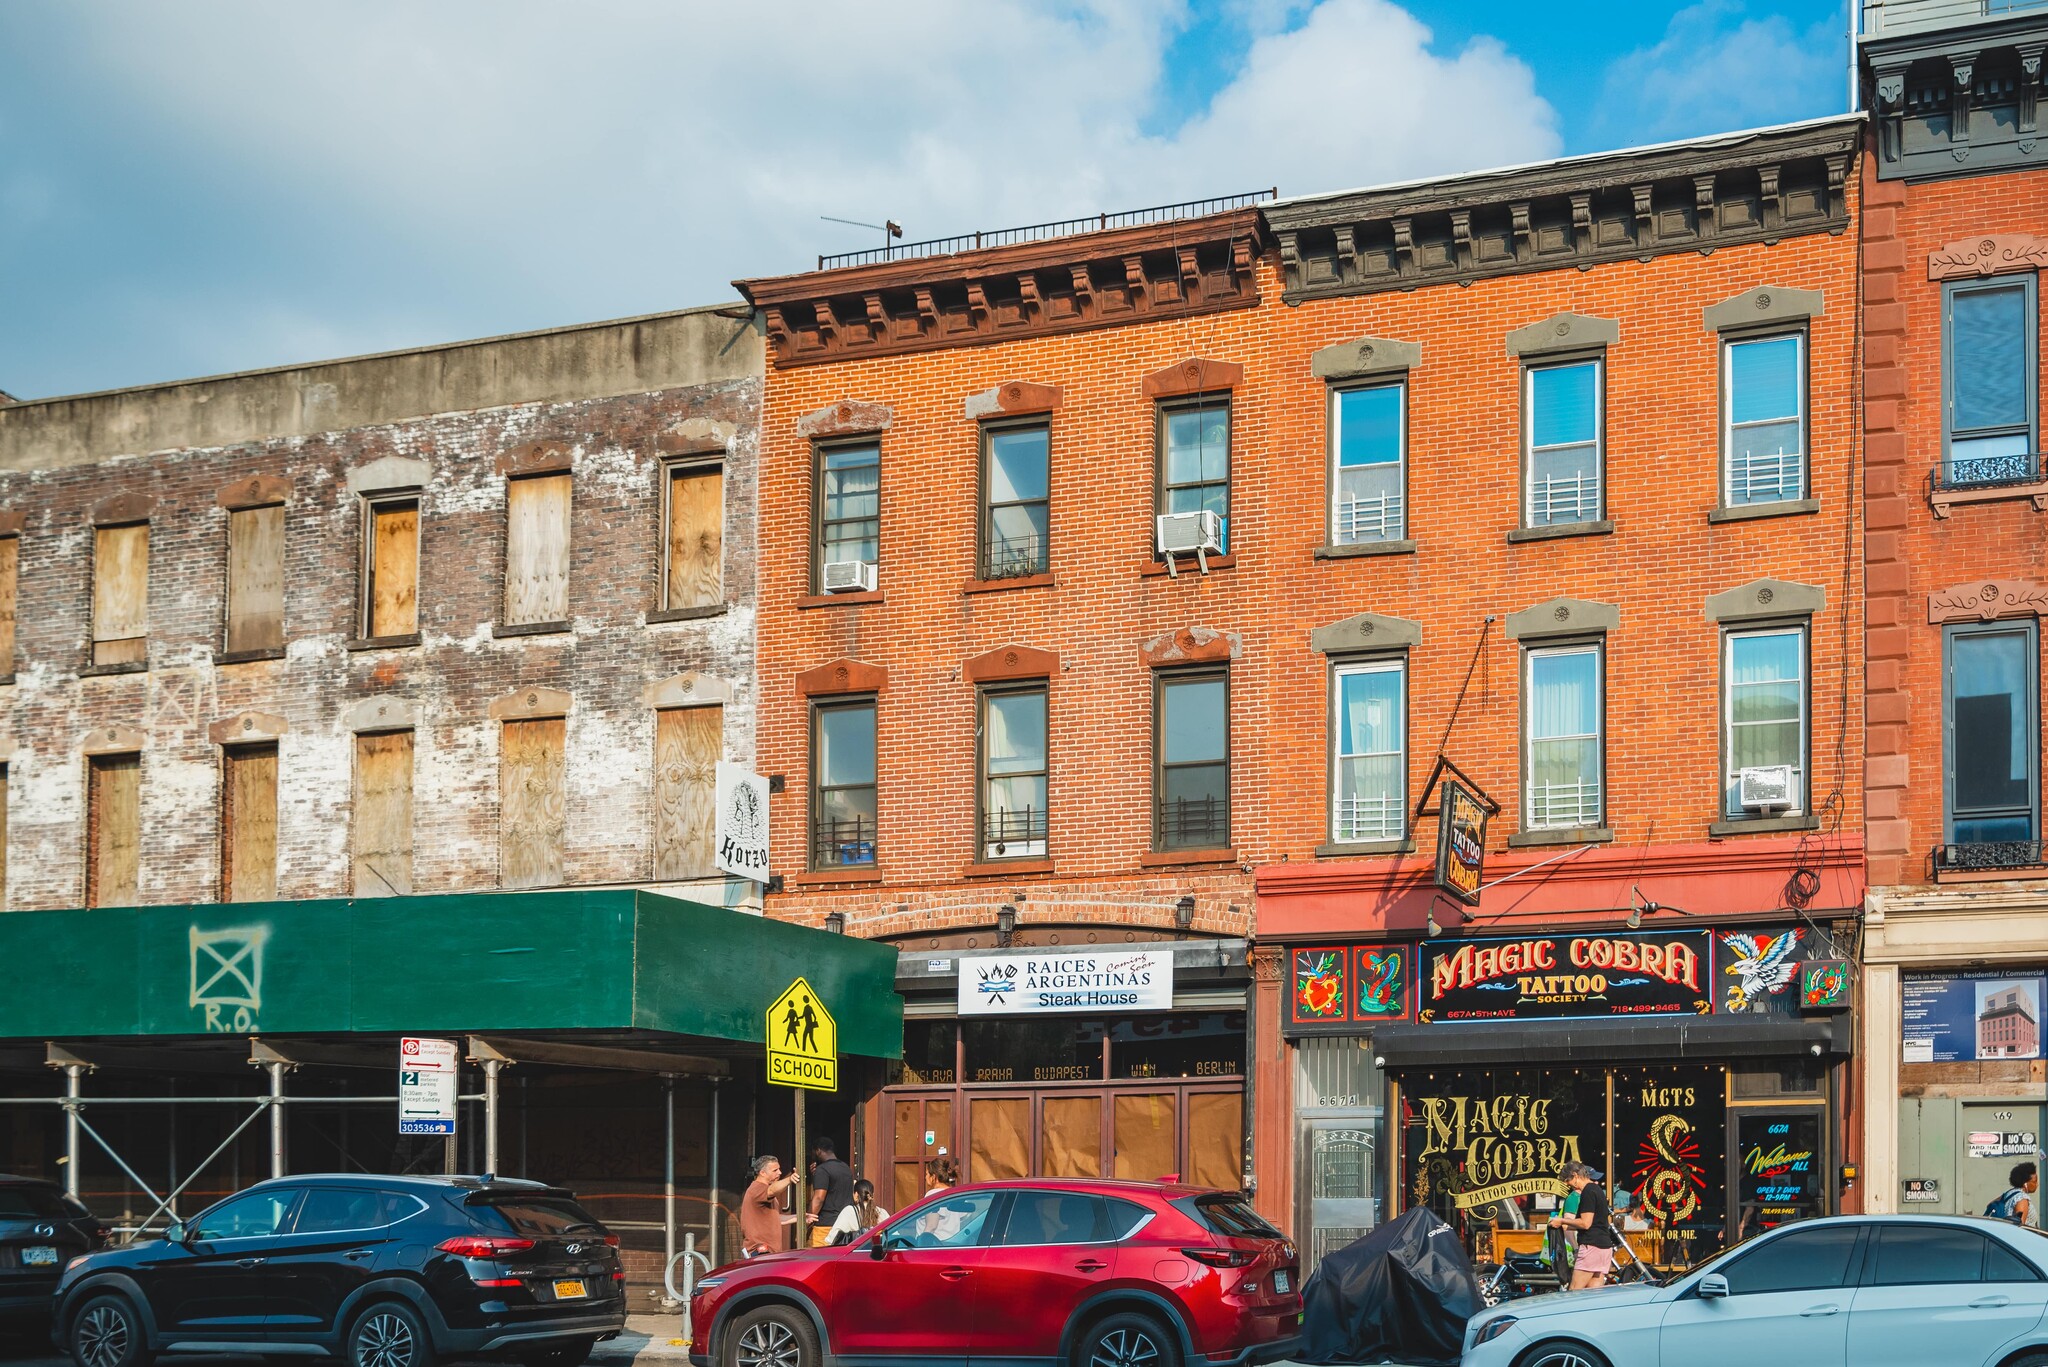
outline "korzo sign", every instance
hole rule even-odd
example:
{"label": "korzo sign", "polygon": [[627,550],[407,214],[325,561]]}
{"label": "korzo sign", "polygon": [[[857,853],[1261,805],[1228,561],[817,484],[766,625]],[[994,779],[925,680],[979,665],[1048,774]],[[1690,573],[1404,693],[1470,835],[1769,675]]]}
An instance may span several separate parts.
{"label": "korzo sign", "polygon": [[723,872],[765,884],[769,880],[768,789],[764,779],[744,767],[721,760],[716,764],[714,863]]}
{"label": "korzo sign", "polygon": [[961,1016],[986,1016],[1124,1011],[1170,1010],[1172,1005],[1173,956],[1170,951],[1149,950],[1117,952],[1033,952],[959,958],[957,1006]]}

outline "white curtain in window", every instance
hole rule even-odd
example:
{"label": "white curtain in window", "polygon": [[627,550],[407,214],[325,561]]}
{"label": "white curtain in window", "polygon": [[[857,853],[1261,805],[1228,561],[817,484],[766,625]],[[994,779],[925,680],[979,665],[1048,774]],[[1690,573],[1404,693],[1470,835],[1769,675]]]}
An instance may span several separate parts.
{"label": "white curtain in window", "polygon": [[1338,726],[1339,770],[1333,837],[1339,840],[1375,840],[1396,838],[1402,834],[1405,791],[1403,768],[1403,670],[1397,667],[1347,671],[1339,675]]}
{"label": "white curtain in window", "polygon": [[1588,649],[1531,655],[1529,666],[1528,726],[1531,735],[1529,823],[1540,826],[1569,826],[1598,824],[1601,816],[1599,759],[1599,663],[1597,651]]}

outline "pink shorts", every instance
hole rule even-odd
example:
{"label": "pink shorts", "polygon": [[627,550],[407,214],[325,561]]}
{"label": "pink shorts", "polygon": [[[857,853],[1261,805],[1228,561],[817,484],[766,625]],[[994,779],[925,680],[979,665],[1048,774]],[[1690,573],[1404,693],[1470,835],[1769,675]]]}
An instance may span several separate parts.
{"label": "pink shorts", "polygon": [[1614,1253],[1613,1249],[1593,1247],[1582,1244],[1578,1247],[1574,1268],[1576,1272],[1605,1276],[1613,1267]]}

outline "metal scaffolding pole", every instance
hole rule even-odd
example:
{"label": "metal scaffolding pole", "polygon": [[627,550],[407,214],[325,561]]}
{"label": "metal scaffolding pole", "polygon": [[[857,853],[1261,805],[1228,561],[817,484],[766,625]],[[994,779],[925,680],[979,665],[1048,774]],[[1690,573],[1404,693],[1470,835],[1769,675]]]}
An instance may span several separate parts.
{"label": "metal scaffolding pole", "polygon": [[283,1061],[272,1061],[267,1065],[270,1076],[270,1126],[271,1134],[270,1155],[271,1177],[280,1178],[286,1175],[286,1112],[282,1103],[284,1096],[284,1075],[290,1065]]}
{"label": "metal scaffolding pole", "polygon": [[499,1171],[499,1073],[502,1063],[499,1059],[486,1058],[481,1061],[485,1073],[484,1106],[484,1153],[483,1172],[496,1175]]}
{"label": "metal scaffolding pole", "polygon": [[86,1066],[76,1062],[63,1065],[67,1080],[66,1091],[66,1165],[65,1186],[66,1194],[74,1199],[80,1196],[80,1162],[82,1153],[79,1102],[82,1091],[81,1081]]}
{"label": "metal scaffolding pole", "polygon": [[721,1223],[719,1196],[720,1152],[720,1080],[715,1078],[711,1080],[710,1111],[710,1130],[707,1185],[707,1221],[709,1228],[708,1238],[710,1266],[719,1266],[719,1240]]}
{"label": "metal scaffolding pole", "polygon": [[664,1074],[662,1078],[665,1103],[664,1192],[664,1268],[669,1267],[673,1262],[676,1250],[675,1179],[675,1143],[676,1131],[675,1108],[675,1084],[673,1075]]}

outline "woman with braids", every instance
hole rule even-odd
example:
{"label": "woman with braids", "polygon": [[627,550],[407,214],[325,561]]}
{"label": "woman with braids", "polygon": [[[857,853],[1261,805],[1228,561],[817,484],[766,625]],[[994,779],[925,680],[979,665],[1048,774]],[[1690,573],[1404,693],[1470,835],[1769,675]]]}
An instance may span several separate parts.
{"label": "woman with braids", "polygon": [[1598,1172],[1584,1163],[1570,1163],[1565,1166],[1566,1182],[1580,1199],[1575,1214],[1553,1216],[1549,1223],[1554,1228],[1578,1230],[1578,1247],[1569,1289],[1576,1291],[1604,1285],[1612,1269],[1617,1237],[1612,1228],[1608,1198],[1597,1180]]}

